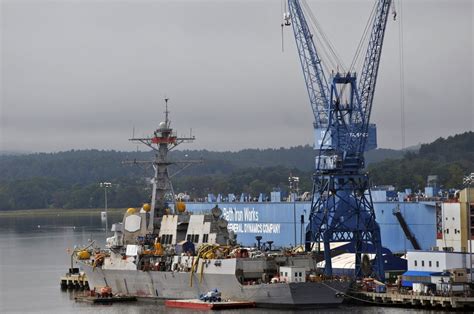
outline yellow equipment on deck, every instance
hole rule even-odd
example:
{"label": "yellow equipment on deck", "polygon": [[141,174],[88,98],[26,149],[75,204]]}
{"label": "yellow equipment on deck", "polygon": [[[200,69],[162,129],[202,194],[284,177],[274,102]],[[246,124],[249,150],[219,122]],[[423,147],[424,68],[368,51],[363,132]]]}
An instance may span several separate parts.
{"label": "yellow equipment on deck", "polygon": [[85,260],[89,259],[91,255],[89,251],[85,250],[80,250],[82,251],[77,252],[77,258],[80,260]]}

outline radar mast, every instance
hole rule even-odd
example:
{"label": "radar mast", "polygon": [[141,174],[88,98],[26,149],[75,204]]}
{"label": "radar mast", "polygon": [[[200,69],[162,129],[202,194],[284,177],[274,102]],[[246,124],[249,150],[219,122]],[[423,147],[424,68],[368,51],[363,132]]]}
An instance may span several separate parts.
{"label": "radar mast", "polygon": [[[165,97],[165,121],[161,122],[158,128],[153,132],[153,136],[142,138],[131,138],[130,141],[139,142],[147,146],[153,150],[155,154],[154,160],[150,161],[133,161],[134,164],[151,164],[154,170],[154,175],[151,181],[152,185],[151,208],[150,213],[153,223],[149,223],[148,230],[152,233],[156,233],[155,229],[159,227],[161,219],[164,215],[171,213],[172,207],[177,215],[176,206],[176,198],[170,178],[177,173],[194,164],[202,162],[202,160],[173,160],[169,159],[168,153],[177,146],[184,142],[188,143],[192,142],[196,139],[191,133],[189,137],[180,137],[173,130],[170,125],[168,104],[169,98]],[[181,169],[170,176],[168,167],[172,165],[178,165]]]}

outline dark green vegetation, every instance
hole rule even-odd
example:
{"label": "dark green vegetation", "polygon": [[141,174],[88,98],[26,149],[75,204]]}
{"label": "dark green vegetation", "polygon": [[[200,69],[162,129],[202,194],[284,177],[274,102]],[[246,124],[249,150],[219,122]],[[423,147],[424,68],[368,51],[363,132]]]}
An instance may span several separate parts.
{"label": "dark green vegetation", "polygon": [[421,145],[418,153],[412,152],[407,152],[403,158],[399,160],[393,160],[389,159],[378,163],[372,164],[368,167],[373,185],[383,185],[390,184],[395,186],[400,189],[407,188],[422,189],[426,184],[427,175],[438,175],[441,187],[444,188],[462,188],[463,177],[469,173],[474,172],[474,132],[467,132],[463,134],[437,139],[433,143]]}
{"label": "dark green vegetation", "polygon": [[[148,152],[126,152],[85,150],[45,154],[13,155],[0,156],[0,210],[43,208],[91,208],[102,207],[104,203],[104,190],[100,188],[98,183],[104,181],[112,182],[113,186],[108,193],[109,207],[137,206],[150,199],[150,186],[146,177],[151,177],[152,169],[132,164],[123,164],[122,161],[151,160],[154,154]],[[173,178],[175,192],[189,192],[193,198],[203,197],[210,193],[233,193],[237,195],[244,192],[257,196],[262,192],[268,194],[275,188],[280,188],[283,192],[287,191],[289,173],[300,177],[300,191],[311,191],[311,176],[315,151],[309,146],[300,146],[287,149],[248,149],[237,152],[181,151],[171,152],[172,159],[196,159],[203,158],[205,162],[187,169]],[[406,152],[383,149],[367,152],[366,158],[374,185],[391,184],[399,188],[410,187],[416,189],[424,187],[428,174],[439,174],[441,184],[446,187],[461,187],[462,176],[474,170],[474,132],[469,132],[444,139],[441,138],[430,144],[422,145],[419,152],[414,151]]]}

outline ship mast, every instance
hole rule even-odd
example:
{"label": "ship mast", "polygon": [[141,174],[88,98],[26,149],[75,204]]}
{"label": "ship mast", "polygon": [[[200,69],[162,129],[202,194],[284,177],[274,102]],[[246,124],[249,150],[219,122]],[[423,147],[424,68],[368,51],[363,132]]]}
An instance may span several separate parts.
{"label": "ship mast", "polygon": [[150,216],[153,217],[148,226],[148,230],[154,234],[155,225],[160,225],[153,222],[161,220],[162,217],[167,214],[167,210],[170,210],[170,203],[174,204],[173,208],[176,209],[176,200],[168,168],[171,165],[181,165],[181,170],[188,167],[193,164],[202,162],[202,160],[186,160],[182,161],[176,160],[169,160],[168,153],[183,142],[192,142],[196,139],[191,133],[189,137],[178,137],[176,132],[174,132],[170,125],[168,105],[169,98],[165,98],[165,121],[161,122],[158,128],[154,131],[153,136],[144,138],[131,138],[130,141],[139,142],[151,148],[155,153],[155,157],[153,161],[132,161],[136,164],[151,164],[154,170],[154,176],[152,180],[152,192]]}

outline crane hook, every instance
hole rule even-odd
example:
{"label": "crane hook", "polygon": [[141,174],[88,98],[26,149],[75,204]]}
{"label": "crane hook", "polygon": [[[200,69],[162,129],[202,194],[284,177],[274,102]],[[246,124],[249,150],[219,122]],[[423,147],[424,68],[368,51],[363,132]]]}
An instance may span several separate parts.
{"label": "crane hook", "polygon": [[284,12],[283,15],[284,25],[289,26],[291,25],[290,18],[290,13],[288,12]]}

